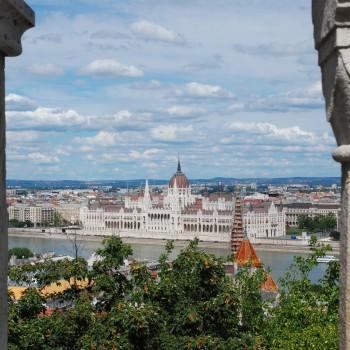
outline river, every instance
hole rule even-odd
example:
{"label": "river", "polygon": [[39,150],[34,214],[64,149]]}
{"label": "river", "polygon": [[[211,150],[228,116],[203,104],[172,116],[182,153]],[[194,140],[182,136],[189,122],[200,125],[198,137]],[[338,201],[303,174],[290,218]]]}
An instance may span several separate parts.
{"label": "river", "polygon": [[[27,237],[9,236],[9,248],[18,247],[26,247],[36,253],[54,252],[60,255],[74,255],[73,242],[67,239],[52,239],[44,237]],[[286,252],[267,251],[259,250],[257,253],[266,268],[270,268],[272,275],[276,281],[284,275],[293,261],[293,257],[297,255],[306,255],[304,254],[298,254],[286,251]],[[144,244],[132,243],[133,257],[139,259],[153,261],[157,260],[163,251],[164,246],[157,244]],[[101,242],[97,241],[84,240],[78,242],[79,250],[79,254],[86,259],[90,257],[93,252],[101,246]],[[326,268],[326,264],[320,264],[311,272],[311,277],[314,282],[323,276]],[[230,250],[223,248],[202,248],[205,250],[217,256],[225,257],[230,254]],[[173,258],[184,248],[175,246],[172,257]]]}

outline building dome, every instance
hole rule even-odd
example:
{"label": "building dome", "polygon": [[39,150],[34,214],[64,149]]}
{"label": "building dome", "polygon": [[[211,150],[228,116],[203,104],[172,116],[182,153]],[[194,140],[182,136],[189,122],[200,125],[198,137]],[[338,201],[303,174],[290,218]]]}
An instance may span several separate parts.
{"label": "building dome", "polygon": [[181,171],[181,165],[179,160],[178,162],[178,166],[177,171],[172,177],[169,182],[169,186],[170,188],[174,188],[176,182],[176,187],[179,188],[189,188],[190,186],[189,180],[188,179],[185,174]]}

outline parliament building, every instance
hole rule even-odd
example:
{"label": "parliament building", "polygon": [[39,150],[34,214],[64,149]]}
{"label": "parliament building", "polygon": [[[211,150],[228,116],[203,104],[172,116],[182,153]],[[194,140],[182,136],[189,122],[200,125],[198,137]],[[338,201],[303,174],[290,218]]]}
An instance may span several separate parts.
{"label": "parliament building", "polygon": [[[179,161],[176,173],[172,176],[164,193],[151,193],[147,180],[143,193],[134,195],[126,195],[123,202],[118,205],[89,205],[80,209],[80,220],[82,224],[84,234],[95,235],[116,235],[124,237],[184,240],[191,240],[197,238],[202,241],[230,242],[235,208],[235,196],[231,193],[193,194],[189,180],[183,172]],[[269,203],[265,211],[256,212],[251,208],[243,213],[243,222],[245,233],[249,239],[284,236],[286,227],[285,213],[283,210],[279,211],[273,203]]]}

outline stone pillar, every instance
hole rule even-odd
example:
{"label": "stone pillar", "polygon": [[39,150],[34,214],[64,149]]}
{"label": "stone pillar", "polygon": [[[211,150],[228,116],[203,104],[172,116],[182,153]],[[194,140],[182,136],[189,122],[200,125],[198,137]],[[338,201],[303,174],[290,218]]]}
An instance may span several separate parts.
{"label": "stone pillar", "polygon": [[7,230],[8,218],[6,202],[6,158],[5,154],[6,140],[5,101],[5,56],[18,56],[22,53],[21,40],[22,34],[28,29],[34,26],[35,19],[33,11],[26,4],[23,0],[1,0],[0,3],[0,93],[0,349],[7,349],[7,335],[8,331],[7,306],[8,302],[7,289],[7,278],[8,260],[7,256],[8,248],[8,241]]}
{"label": "stone pillar", "polygon": [[333,158],[342,164],[342,192],[340,229],[341,235],[340,254],[341,270],[340,305],[340,350],[350,350],[350,0],[313,0],[312,5],[315,46],[319,54],[319,64],[321,68],[323,94],[325,98],[327,119],[331,124],[338,146],[332,153]]}

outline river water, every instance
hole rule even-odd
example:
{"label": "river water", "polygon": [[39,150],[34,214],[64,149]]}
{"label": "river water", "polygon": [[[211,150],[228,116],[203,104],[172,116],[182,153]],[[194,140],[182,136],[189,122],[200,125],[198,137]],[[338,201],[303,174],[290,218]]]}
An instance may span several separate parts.
{"label": "river water", "polygon": [[[36,253],[54,252],[59,255],[74,255],[73,242],[67,239],[52,239],[44,237],[25,237],[9,236],[9,247],[27,247],[31,250]],[[298,254],[289,252],[263,251],[259,250],[257,253],[266,268],[270,268],[272,275],[276,281],[284,275],[293,261],[293,257],[297,255],[307,255],[303,254]],[[133,257],[138,259],[145,260],[154,261],[158,259],[160,255],[164,250],[164,246],[157,244],[142,244],[132,243]],[[78,248],[79,255],[87,259],[97,249],[101,247],[101,242],[85,240],[84,241],[78,241],[79,250]],[[327,264],[320,264],[311,272],[311,280],[316,281],[322,277],[326,268]],[[206,251],[221,257],[225,257],[230,254],[230,250],[223,248],[202,248]],[[184,248],[179,247],[175,247],[173,252],[172,259]]]}

